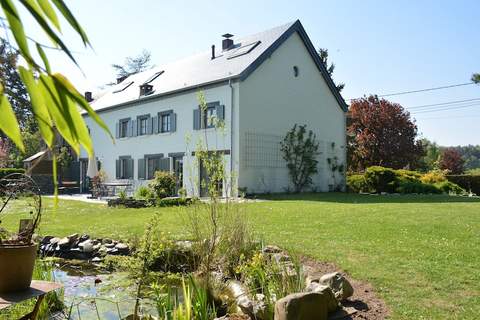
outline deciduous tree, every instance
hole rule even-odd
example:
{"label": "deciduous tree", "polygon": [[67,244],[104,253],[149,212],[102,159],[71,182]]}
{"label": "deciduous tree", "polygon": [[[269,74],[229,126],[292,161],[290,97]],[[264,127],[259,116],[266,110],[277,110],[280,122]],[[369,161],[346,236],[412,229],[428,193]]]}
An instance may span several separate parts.
{"label": "deciduous tree", "polygon": [[144,71],[152,67],[151,62],[150,64],[151,58],[151,54],[148,50],[143,50],[138,56],[132,57],[127,57],[123,65],[119,64],[112,64],[113,69],[115,70],[117,79],[122,79],[134,74]]}
{"label": "deciduous tree", "polygon": [[415,123],[411,118],[409,113],[400,104],[391,102],[384,99],[379,99],[375,96],[371,95],[367,97],[353,100],[349,112],[349,125],[347,130],[350,138],[348,142],[349,162],[349,169],[352,171],[360,171],[370,166],[376,165],[399,169],[408,167],[412,168],[416,166],[418,161],[423,154],[423,149],[420,141],[417,140],[417,127]]}
{"label": "deciduous tree", "polygon": [[443,151],[443,152],[440,158],[439,165],[440,169],[444,170],[448,170],[453,174],[459,174],[463,173],[464,169],[464,161],[459,151],[458,151],[454,148],[448,148]]}

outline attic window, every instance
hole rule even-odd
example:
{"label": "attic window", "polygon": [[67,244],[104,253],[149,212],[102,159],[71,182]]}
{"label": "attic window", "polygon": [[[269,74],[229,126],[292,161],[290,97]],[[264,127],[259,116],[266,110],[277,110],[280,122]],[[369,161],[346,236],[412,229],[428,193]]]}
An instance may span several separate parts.
{"label": "attic window", "polygon": [[148,84],[155,80],[157,78],[164,73],[163,69],[162,71],[157,72],[154,74],[144,82],[144,84]]}
{"label": "attic window", "polygon": [[114,93],[118,93],[124,91],[126,89],[134,83],[135,82],[131,81],[127,83],[120,88],[112,92]]}
{"label": "attic window", "polygon": [[249,53],[257,46],[262,42],[258,41],[255,41],[257,42],[254,42],[241,46],[232,52],[227,58],[228,59],[232,59]]}

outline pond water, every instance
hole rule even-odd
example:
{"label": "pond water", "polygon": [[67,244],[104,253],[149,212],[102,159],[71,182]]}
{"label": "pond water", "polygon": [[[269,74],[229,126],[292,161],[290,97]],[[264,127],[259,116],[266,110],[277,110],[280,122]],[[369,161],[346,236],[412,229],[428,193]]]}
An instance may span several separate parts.
{"label": "pond water", "polygon": [[[54,280],[64,285],[64,302],[66,315],[70,315],[70,319],[81,319],[85,320],[96,319],[101,319],[114,320],[121,319],[133,313],[135,302],[135,289],[133,285],[133,281],[129,278],[127,273],[121,272],[116,272],[110,273],[90,265],[74,265],[57,263],[53,271]],[[141,311],[149,314],[156,315],[154,303],[151,299],[142,299],[141,307]]]}

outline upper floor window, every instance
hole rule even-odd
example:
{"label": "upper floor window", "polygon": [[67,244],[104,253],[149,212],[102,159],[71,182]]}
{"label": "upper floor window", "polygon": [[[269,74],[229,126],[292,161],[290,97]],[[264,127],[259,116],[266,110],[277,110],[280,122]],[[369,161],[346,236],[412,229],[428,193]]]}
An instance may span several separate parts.
{"label": "upper floor window", "polygon": [[129,119],[122,119],[124,120],[120,120],[119,125],[119,136],[120,138],[127,137],[128,133]]}
{"label": "upper floor window", "polygon": [[160,132],[170,132],[171,128],[171,114],[169,113],[165,114],[162,114],[160,119],[161,123],[160,128]]}
{"label": "upper floor window", "polygon": [[203,118],[204,128],[213,128],[215,125],[215,119],[217,116],[216,106],[209,106],[203,113]]}
{"label": "upper floor window", "polygon": [[148,131],[147,126],[148,128],[148,124],[149,116],[142,116],[138,118],[138,135],[146,135]]}

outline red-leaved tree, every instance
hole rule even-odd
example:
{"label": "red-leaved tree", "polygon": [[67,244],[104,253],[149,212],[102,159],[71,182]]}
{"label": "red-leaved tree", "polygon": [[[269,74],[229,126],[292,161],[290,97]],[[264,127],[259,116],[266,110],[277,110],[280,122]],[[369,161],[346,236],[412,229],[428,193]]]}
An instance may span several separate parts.
{"label": "red-leaved tree", "polygon": [[453,174],[459,174],[463,173],[464,169],[464,162],[465,162],[461,155],[459,151],[458,151],[454,148],[448,148],[443,151],[443,152],[440,157],[439,164],[439,168],[443,170],[448,170]]}
{"label": "red-leaved tree", "polygon": [[349,138],[348,146],[349,166],[349,170],[354,171],[361,171],[370,166],[376,165],[388,167],[396,169],[407,168],[414,168],[423,154],[423,149],[420,141],[417,140],[417,127],[415,123],[411,118],[409,112],[404,109],[400,104],[391,102],[384,99],[379,99],[375,96],[371,95],[369,97],[353,100],[350,107],[349,114],[349,122],[347,130]]}

